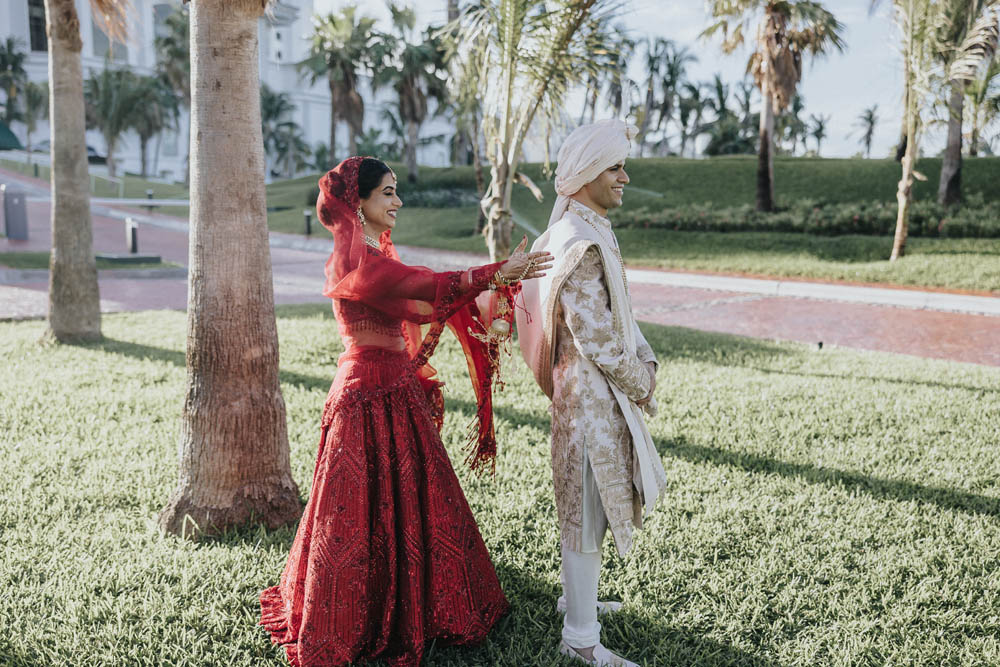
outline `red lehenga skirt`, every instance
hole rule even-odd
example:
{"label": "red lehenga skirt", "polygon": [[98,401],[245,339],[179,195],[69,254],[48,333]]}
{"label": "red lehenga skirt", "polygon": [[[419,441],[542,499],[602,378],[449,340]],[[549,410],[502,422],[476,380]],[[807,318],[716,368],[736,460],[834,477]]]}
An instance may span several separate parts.
{"label": "red lehenga skirt", "polygon": [[273,642],[285,646],[290,664],[298,666],[340,665],[380,658],[395,666],[418,665],[428,641],[467,645],[480,642],[509,607],[470,509],[439,436],[430,404],[405,354],[363,347],[343,355],[323,413],[321,437],[311,492],[279,585],[261,592],[262,621]]}

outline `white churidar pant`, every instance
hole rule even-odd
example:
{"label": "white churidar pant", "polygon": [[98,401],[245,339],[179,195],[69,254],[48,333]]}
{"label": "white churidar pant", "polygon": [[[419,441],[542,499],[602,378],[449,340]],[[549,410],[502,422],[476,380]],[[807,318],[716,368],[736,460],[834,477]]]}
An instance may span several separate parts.
{"label": "white churidar pant", "polygon": [[566,610],[562,635],[564,641],[573,648],[588,648],[600,643],[601,626],[597,619],[598,587],[602,556],[601,546],[607,530],[608,524],[595,479],[590,464],[587,451],[584,446],[582,501],[583,550],[579,552],[562,548],[562,572],[563,590],[566,601]]}

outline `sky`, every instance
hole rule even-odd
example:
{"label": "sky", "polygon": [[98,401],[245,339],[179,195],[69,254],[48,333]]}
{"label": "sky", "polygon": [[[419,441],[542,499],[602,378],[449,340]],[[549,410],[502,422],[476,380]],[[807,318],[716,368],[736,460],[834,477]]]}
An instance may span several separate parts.
{"label": "sky", "polygon": [[[899,133],[902,78],[897,33],[886,1],[874,15],[869,15],[870,0],[825,0],[825,5],[844,25],[845,52],[806,61],[799,89],[805,103],[805,118],[812,114],[829,116],[827,138],[823,141],[821,154],[826,157],[849,157],[861,150],[857,120],[863,109],[878,104],[878,120],[872,150],[872,157],[887,156],[895,144]],[[621,20],[635,40],[660,36],[689,48],[699,60],[688,66],[688,79],[709,82],[719,72],[732,91],[744,74],[749,52],[746,48],[727,56],[721,52],[718,39],[707,41],[698,36],[710,23],[703,0],[625,0]],[[446,20],[446,0],[411,0],[421,26]],[[388,29],[389,12],[385,3],[376,1],[361,5],[363,13],[381,19],[383,29]],[[931,156],[944,147],[941,132],[930,132],[923,142],[924,151]],[[338,9],[350,3],[346,0],[314,0],[314,10],[320,13]],[[578,118],[582,95],[567,99],[569,116]],[[636,57],[630,68],[630,74],[634,80],[642,80],[642,65]]]}

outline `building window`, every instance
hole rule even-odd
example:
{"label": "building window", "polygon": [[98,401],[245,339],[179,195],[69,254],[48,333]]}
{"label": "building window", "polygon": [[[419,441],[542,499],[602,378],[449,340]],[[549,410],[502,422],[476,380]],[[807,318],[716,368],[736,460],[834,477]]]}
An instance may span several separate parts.
{"label": "building window", "polygon": [[46,24],[45,15],[44,0],[28,0],[28,13],[29,23],[30,45],[32,51],[47,52],[47,47]]}
{"label": "building window", "polygon": [[166,22],[168,17],[176,11],[180,11],[174,5],[163,3],[153,5],[154,35],[155,38],[163,38],[168,36],[170,31]]}
{"label": "building window", "polygon": [[93,52],[94,56],[102,58],[108,57],[110,52],[111,61],[124,63],[128,63],[128,50],[125,44],[117,40],[113,42],[110,41],[105,31],[92,19],[92,30]]}

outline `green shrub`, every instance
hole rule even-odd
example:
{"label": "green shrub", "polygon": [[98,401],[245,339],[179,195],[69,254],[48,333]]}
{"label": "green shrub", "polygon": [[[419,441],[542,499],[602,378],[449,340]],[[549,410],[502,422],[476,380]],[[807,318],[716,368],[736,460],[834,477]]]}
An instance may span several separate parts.
{"label": "green shrub", "polygon": [[[708,204],[693,204],[656,210],[646,207],[633,210],[619,209],[611,214],[615,226],[629,228],[656,228],[680,231],[706,231],[725,232],[748,231],[805,233],[830,236],[850,234],[875,235],[891,235],[895,230],[897,210],[895,203],[877,202],[828,203],[816,200],[802,200],[780,206],[774,213],[760,213],[750,205],[716,208]],[[980,193],[968,196],[962,208],[949,210],[932,201],[915,201],[910,208],[909,235],[917,237],[1000,238],[1000,202],[986,202]]]}

